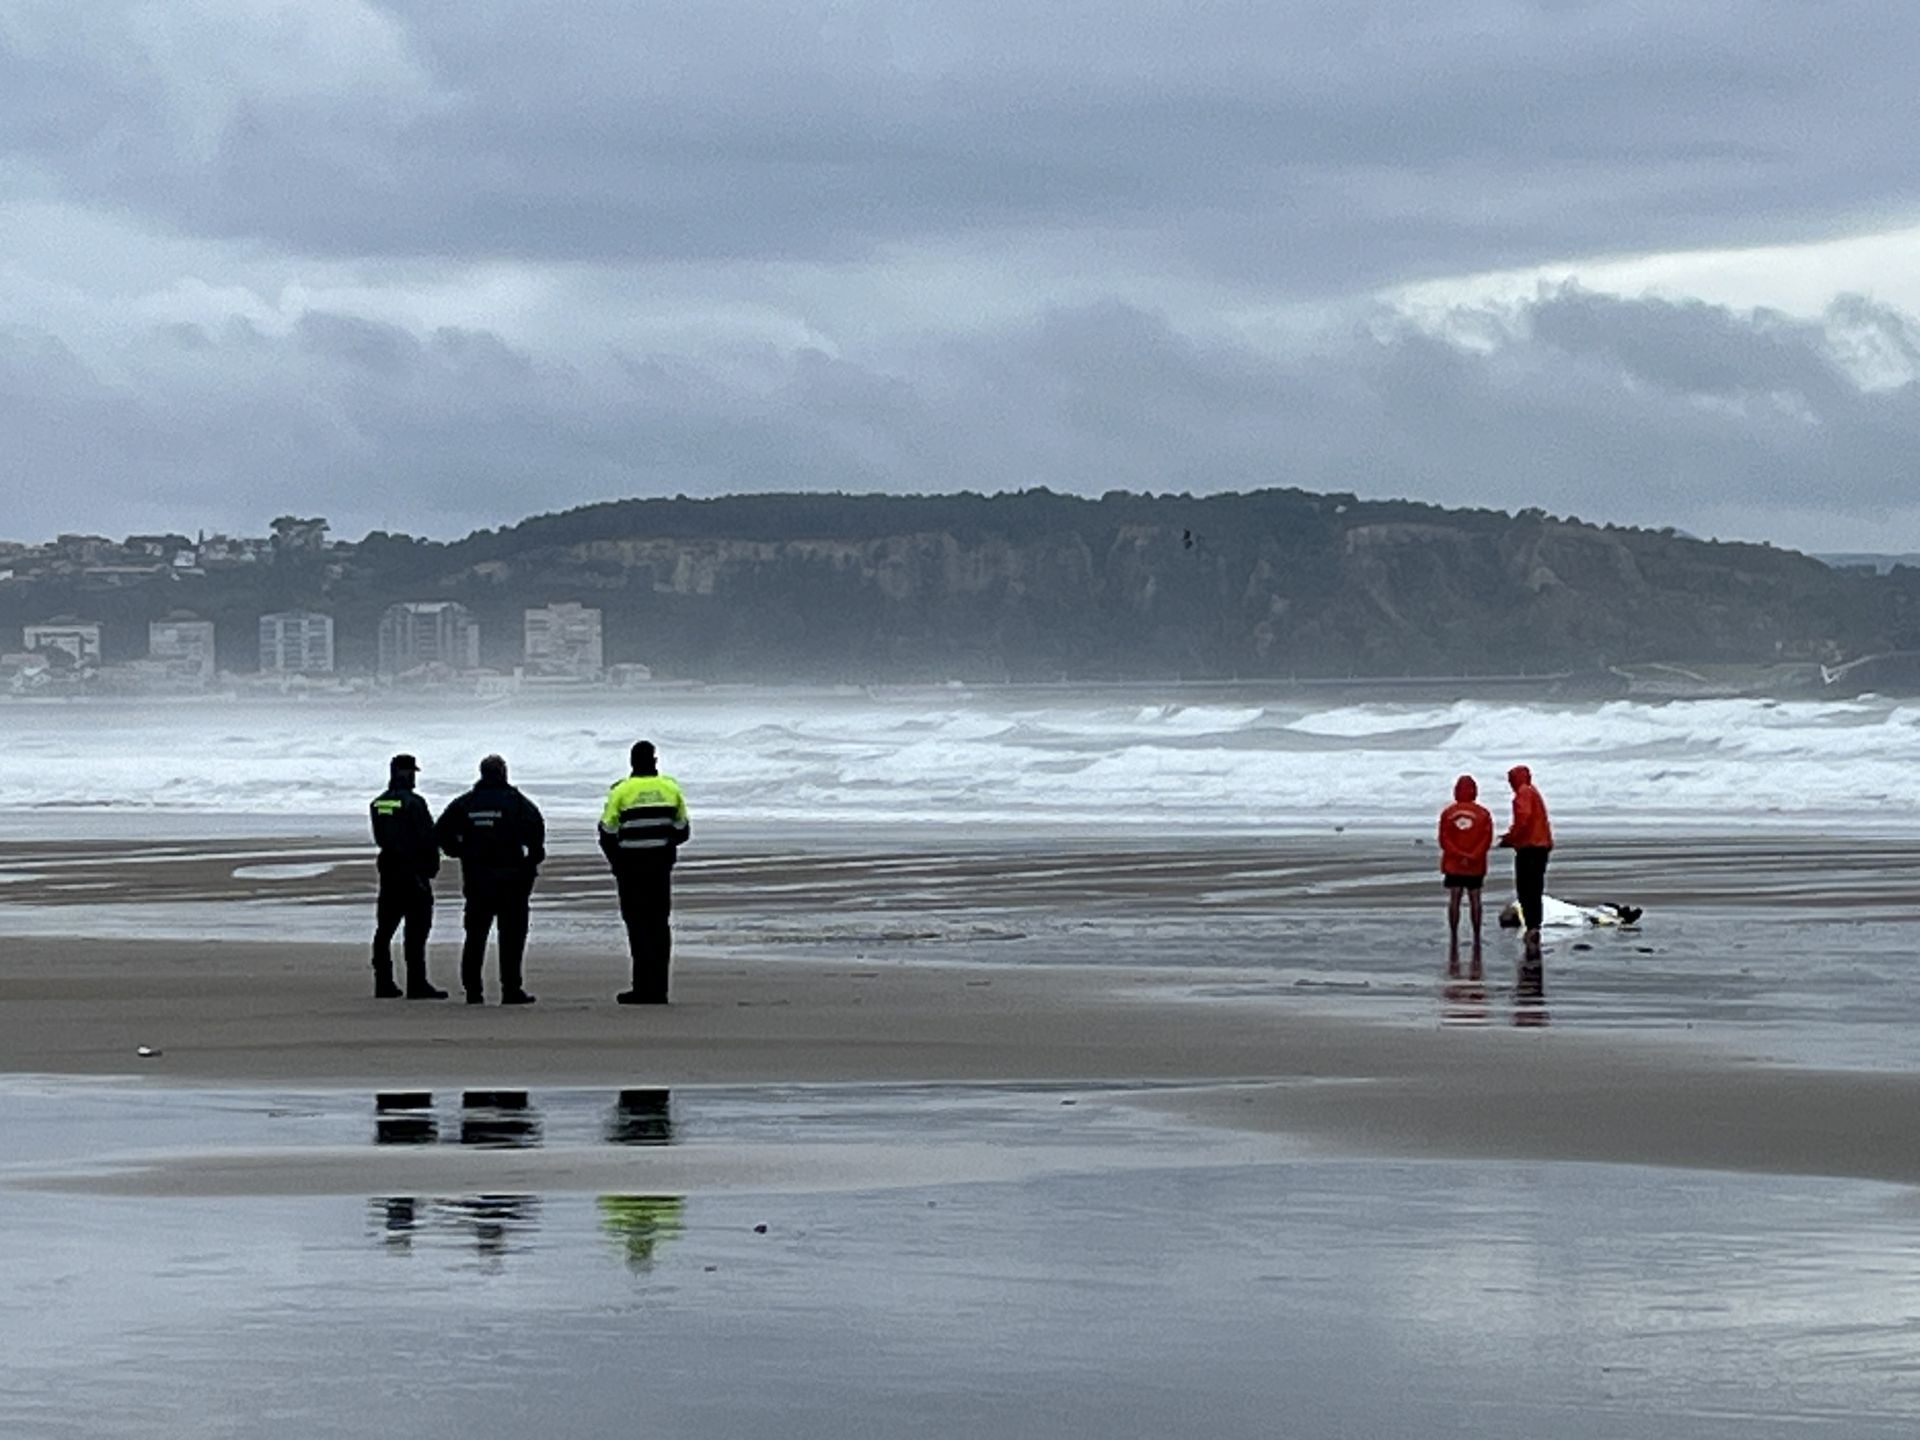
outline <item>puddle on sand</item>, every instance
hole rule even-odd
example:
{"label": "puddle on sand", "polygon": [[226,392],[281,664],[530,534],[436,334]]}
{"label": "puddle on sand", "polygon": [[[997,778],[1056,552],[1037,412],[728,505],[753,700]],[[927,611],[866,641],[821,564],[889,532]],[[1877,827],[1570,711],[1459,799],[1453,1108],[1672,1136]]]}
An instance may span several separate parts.
{"label": "puddle on sand", "polygon": [[[523,1192],[511,1186],[352,1195],[170,1198],[0,1190],[1,1433],[8,1436],[339,1437],[391,1432],[434,1440],[531,1434],[765,1437],[1077,1435],[1607,1437],[1911,1436],[1920,1420],[1920,1253],[1910,1192],[1877,1185],[1580,1166],[1295,1160],[1222,1166],[1204,1134],[1183,1166],[1167,1122],[1075,1092],[931,1086],[496,1092],[475,1106],[458,1090],[403,1108],[435,1134],[388,1151],[372,1095],[193,1095],[45,1089],[7,1096],[47,1163],[132,1146],[335,1147],[427,1160],[418,1145],[509,1168],[543,1147],[622,1147],[640,1163],[686,1148],[861,1140],[1047,1149],[1059,1164],[1023,1179],[841,1190]],[[1077,1173],[1073,1162],[1132,1139],[1157,1157],[1150,1169]],[[469,1119],[530,1124],[514,1143],[467,1142]]]}

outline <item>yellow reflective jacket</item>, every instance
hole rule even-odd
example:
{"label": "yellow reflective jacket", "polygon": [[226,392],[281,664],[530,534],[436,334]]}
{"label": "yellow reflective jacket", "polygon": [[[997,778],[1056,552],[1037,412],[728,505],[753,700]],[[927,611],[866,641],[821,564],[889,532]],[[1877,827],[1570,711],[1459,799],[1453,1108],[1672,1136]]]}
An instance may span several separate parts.
{"label": "yellow reflective jacket", "polygon": [[687,806],[679,785],[670,776],[657,775],[631,775],[612,785],[599,822],[600,846],[611,860],[662,858],[671,865],[678,848],[691,836]]}

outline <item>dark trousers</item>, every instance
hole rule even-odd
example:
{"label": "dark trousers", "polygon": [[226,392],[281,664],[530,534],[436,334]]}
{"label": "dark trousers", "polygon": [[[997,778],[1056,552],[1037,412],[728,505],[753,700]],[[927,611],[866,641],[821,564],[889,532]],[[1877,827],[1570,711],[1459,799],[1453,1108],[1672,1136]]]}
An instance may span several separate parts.
{"label": "dark trousers", "polygon": [[1542,923],[1545,876],[1551,852],[1550,847],[1519,847],[1514,851],[1516,891],[1526,930],[1538,930]]}
{"label": "dark trousers", "polygon": [[668,995],[671,954],[671,866],[651,864],[617,866],[615,872],[622,918],[626,926],[631,960],[632,988],[644,998],[664,1001]]}
{"label": "dark trousers", "polygon": [[391,943],[393,936],[404,925],[403,950],[408,988],[423,988],[427,982],[426,955],[434,904],[430,882],[422,876],[382,874],[380,878],[371,964],[377,976],[391,979],[393,973]]}
{"label": "dark trousers", "polygon": [[461,965],[462,987],[469,996],[484,993],[483,972],[489,937],[497,921],[499,933],[499,969],[502,994],[513,994],[524,989],[523,962],[529,927],[530,884],[507,884],[466,894],[463,918],[464,938]]}

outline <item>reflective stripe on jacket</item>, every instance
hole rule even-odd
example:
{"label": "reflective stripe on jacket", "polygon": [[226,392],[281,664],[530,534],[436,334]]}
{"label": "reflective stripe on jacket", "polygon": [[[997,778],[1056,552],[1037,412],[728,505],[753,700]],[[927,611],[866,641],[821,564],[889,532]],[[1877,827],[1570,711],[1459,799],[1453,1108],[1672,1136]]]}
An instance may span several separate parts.
{"label": "reflective stripe on jacket", "polygon": [[646,852],[664,852],[668,858],[690,835],[690,824],[685,799],[676,781],[666,775],[630,775],[612,786],[599,823],[602,848],[637,858]]}

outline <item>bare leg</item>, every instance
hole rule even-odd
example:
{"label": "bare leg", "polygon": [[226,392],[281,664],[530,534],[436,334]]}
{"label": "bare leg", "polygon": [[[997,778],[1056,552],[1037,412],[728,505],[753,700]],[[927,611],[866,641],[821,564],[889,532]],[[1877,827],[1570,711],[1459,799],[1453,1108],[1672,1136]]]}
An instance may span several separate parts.
{"label": "bare leg", "polygon": [[1481,944],[1483,915],[1482,904],[1482,892],[1474,889],[1469,895],[1471,925],[1475,947]]}
{"label": "bare leg", "polygon": [[[1461,901],[1461,890],[1450,887],[1448,893],[1448,920],[1450,933],[1457,944]],[[1475,919],[1477,932],[1477,920],[1478,914],[1476,897]]]}

